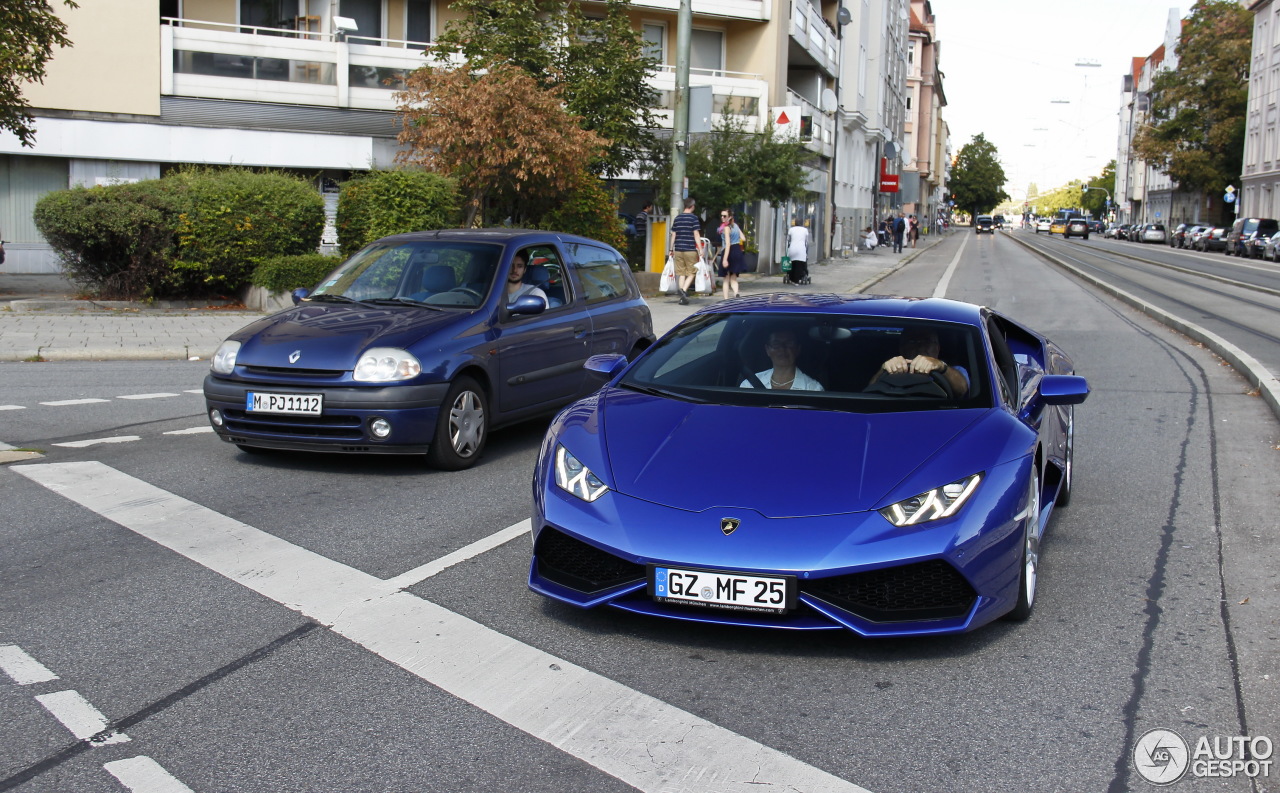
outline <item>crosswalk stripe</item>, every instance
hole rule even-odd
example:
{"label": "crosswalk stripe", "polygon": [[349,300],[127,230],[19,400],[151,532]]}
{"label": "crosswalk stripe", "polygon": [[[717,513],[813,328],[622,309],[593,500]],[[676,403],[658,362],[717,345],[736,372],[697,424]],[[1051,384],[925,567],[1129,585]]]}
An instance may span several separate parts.
{"label": "crosswalk stripe", "polygon": [[16,645],[0,645],[0,669],[18,685],[28,685],[60,679],[52,672]]}
{"label": "crosswalk stripe", "polygon": [[86,740],[93,738],[92,744],[98,746],[126,742],[130,741],[129,735],[114,730],[104,733],[108,726],[107,718],[75,690],[65,690],[34,697],[38,702],[70,731],[77,739]]}
{"label": "crosswalk stripe", "polygon": [[387,583],[397,589],[404,589],[421,582],[457,564],[500,546],[522,535],[530,535],[531,521],[526,519],[440,558],[387,580]]}
{"label": "crosswalk stripe", "polygon": [[171,775],[158,763],[145,755],[105,763],[103,767],[124,785],[133,793],[193,793],[192,789]]}
{"label": "crosswalk stripe", "polygon": [[414,675],[640,790],[655,793],[676,789],[693,793],[756,793],[769,788],[820,793],[865,793],[865,789],[692,714],[512,638],[362,572],[295,545],[96,462],[14,466],[15,471],[61,495],[248,588],[308,616]]}

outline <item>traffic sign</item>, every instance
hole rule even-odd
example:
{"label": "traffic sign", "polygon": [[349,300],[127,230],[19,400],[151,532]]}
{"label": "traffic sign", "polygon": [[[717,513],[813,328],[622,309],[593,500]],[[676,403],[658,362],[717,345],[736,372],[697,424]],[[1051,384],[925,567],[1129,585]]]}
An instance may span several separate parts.
{"label": "traffic sign", "polygon": [[1231,188],[1228,188],[1229,192],[1225,193],[1223,200],[1227,203],[1234,203],[1236,199],[1234,192],[1230,192]]}

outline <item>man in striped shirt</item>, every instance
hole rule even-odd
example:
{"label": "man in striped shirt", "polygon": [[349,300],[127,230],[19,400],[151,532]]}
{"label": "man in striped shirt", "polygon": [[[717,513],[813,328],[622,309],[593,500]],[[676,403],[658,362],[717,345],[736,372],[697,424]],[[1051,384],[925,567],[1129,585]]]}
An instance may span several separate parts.
{"label": "man in striped shirt", "polygon": [[702,244],[701,221],[694,213],[695,199],[687,198],[684,202],[684,209],[671,223],[668,254],[673,257],[677,279],[679,302],[683,306],[689,303],[687,292],[696,275],[696,266],[699,260],[699,251]]}

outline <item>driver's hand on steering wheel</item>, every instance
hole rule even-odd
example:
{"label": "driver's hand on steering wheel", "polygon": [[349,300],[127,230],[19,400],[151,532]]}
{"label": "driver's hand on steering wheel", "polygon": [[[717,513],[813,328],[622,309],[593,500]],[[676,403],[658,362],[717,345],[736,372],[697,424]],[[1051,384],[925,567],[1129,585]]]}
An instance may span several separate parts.
{"label": "driver's hand on steering wheel", "polygon": [[908,360],[902,356],[896,356],[886,361],[882,367],[887,374],[902,374],[906,373],[927,374],[943,368],[943,364],[936,359],[924,355],[920,355]]}

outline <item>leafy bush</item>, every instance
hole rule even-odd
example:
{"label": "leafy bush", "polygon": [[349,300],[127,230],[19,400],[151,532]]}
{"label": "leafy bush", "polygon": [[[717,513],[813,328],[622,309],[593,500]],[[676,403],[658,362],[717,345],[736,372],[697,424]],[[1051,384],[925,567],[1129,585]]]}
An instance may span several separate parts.
{"label": "leafy bush", "polygon": [[258,265],[251,277],[251,283],[275,293],[285,293],[301,287],[312,289],[317,285],[343,261],[340,257],[316,253],[309,253],[268,258]]}
{"label": "leafy bush", "polygon": [[344,256],[349,256],[376,239],[393,234],[457,226],[460,219],[460,198],[453,180],[435,173],[412,170],[372,171],[344,183],[340,190],[337,219],[340,247]]}
{"label": "leafy bush", "polygon": [[618,203],[602,181],[587,171],[581,171],[576,176],[572,187],[558,204],[545,213],[538,224],[540,228],[578,235],[598,240],[621,250],[626,250],[625,222],[618,215]]}
{"label": "leafy bush", "polygon": [[324,224],[323,199],[313,185],[304,179],[282,173],[239,169],[189,168],[163,179],[179,188],[185,196],[185,208],[177,223],[178,254],[165,278],[165,289],[192,296],[233,293],[246,285],[257,266],[270,257],[316,252]]}
{"label": "leafy bush", "polygon": [[160,286],[176,243],[175,231],[182,208],[182,198],[159,179],[130,184],[88,188],[80,187],[48,193],[37,202],[33,215],[38,230],[59,256],[69,278],[105,298],[151,298],[168,296]]}

